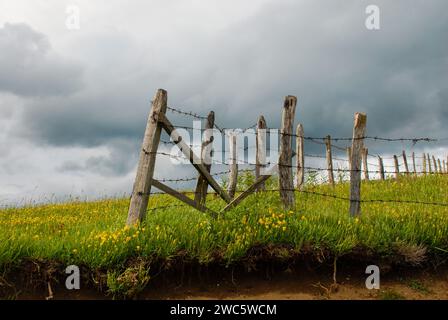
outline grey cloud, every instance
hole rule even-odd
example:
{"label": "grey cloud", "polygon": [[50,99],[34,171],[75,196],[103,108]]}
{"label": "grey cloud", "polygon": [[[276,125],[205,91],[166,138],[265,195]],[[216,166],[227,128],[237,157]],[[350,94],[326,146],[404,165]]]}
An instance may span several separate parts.
{"label": "grey cloud", "polygon": [[[365,10],[368,1],[277,1],[266,4],[252,16],[229,27],[209,34],[200,30],[193,30],[185,37],[180,37],[181,31],[166,25],[164,42],[157,45],[140,45],[132,40],[132,35],[124,33],[84,40],[95,46],[81,46],[80,58],[97,63],[97,67],[85,71],[90,85],[68,98],[55,96],[31,101],[24,110],[24,121],[28,124],[25,136],[39,142],[62,147],[78,145],[91,147],[105,145],[115,140],[136,141],[128,146],[117,145],[111,158],[92,158],[84,164],[68,163],[62,170],[94,170],[106,175],[117,172],[122,174],[133,167],[124,158],[129,153],[136,157],[149,110],[149,101],[157,87],[168,89],[170,105],[204,114],[214,108],[217,123],[226,127],[247,127],[255,122],[259,114],[264,114],[270,127],[279,127],[282,98],[289,93],[299,97],[296,120],[304,124],[306,136],[351,136],[354,112],[360,111],[368,113],[368,134],[383,136],[447,136],[444,126],[448,119],[448,45],[446,41],[448,21],[445,17],[446,1],[434,0],[430,6],[420,1],[376,1],[382,11],[382,30],[373,32],[364,28]],[[369,148],[374,152],[390,152],[403,148],[400,144],[381,144],[372,142]],[[35,36],[37,40],[43,51],[48,50],[45,38]],[[308,143],[306,150],[320,152],[322,146]],[[170,114],[176,123],[187,124],[182,118]],[[150,57],[139,51],[149,47]],[[104,43],[111,50],[100,51]],[[55,88],[41,89],[51,91]]]}
{"label": "grey cloud", "polygon": [[41,96],[64,95],[72,93],[79,89],[82,84],[81,78],[82,74],[82,69],[79,64],[65,60],[55,53],[52,49],[49,40],[45,35],[34,30],[29,25],[22,23],[15,24],[10,23],[6,23],[0,29],[0,71],[0,91],[9,92],[22,96]]}

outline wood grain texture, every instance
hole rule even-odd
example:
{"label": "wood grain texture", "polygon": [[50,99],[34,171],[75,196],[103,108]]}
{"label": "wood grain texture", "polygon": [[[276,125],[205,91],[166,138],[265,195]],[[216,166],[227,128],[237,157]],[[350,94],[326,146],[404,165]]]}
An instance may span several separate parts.
{"label": "wood grain texture", "polygon": [[295,199],[293,178],[292,165],[292,133],[297,100],[296,96],[286,96],[284,102],[282,112],[282,116],[280,137],[280,141],[279,170],[279,178],[280,196],[285,209],[293,208],[295,204]]}
{"label": "wood grain texture", "polygon": [[350,183],[350,216],[356,216],[360,215],[361,211],[361,168],[362,152],[364,143],[363,139],[365,136],[367,120],[366,114],[362,113],[355,113],[354,117],[354,121],[353,136],[351,150],[351,160]]}
{"label": "wood grain texture", "polygon": [[127,220],[127,225],[129,226],[134,225],[144,220],[146,214],[151,186],[155,165],[157,151],[161,133],[161,127],[158,123],[160,116],[165,114],[167,106],[167,92],[160,88],[156,93],[153,99],[149,116],[148,118],[140,154],[140,156],[135,180],[131,197]]}

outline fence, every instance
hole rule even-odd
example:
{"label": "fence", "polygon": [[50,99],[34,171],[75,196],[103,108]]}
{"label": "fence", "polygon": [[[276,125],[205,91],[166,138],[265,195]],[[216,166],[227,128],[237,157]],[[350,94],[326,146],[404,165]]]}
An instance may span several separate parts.
{"label": "fence", "polygon": [[[213,159],[213,129],[225,134],[229,129],[217,125],[213,110],[206,116],[167,106],[167,91],[159,89],[154,98],[147,124],[129,210],[127,224],[132,225],[144,219],[146,212],[161,209],[188,206],[215,216],[236,206],[253,192],[278,192],[285,208],[294,208],[296,192],[337,199],[350,202],[350,215],[355,216],[360,214],[362,202],[389,202],[441,206],[448,206],[448,202],[418,201],[394,199],[374,199],[362,200],[361,195],[362,175],[365,180],[375,179],[386,180],[393,174],[395,179],[399,179],[401,175],[411,176],[441,174],[448,174],[448,159],[436,159],[434,155],[423,153],[420,157],[410,152],[410,161],[404,149],[399,156],[386,157],[369,153],[367,146],[368,141],[391,142],[409,142],[414,145],[420,142],[435,142],[447,139],[419,138],[391,138],[366,135],[367,117],[364,113],[355,113],[352,137],[313,137],[304,135],[304,126],[299,123],[293,133],[294,121],[297,99],[293,96],[286,96],[282,110],[281,127],[279,135],[280,145],[278,160],[273,163],[265,161],[267,151],[271,153],[276,150],[267,148],[266,135],[274,130],[267,128],[267,122],[261,115],[256,123],[239,131],[255,137],[255,145],[242,148],[249,153],[252,149],[255,154],[255,162],[238,159],[235,133],[229,135],[230,158],[228,162]],[[331,186],[335,186],[335,173],[348,174],[350,183],[349,197],[345,197],[305,190],[305,173],[311,172],[326,173],[327,181]],[[198,171],[198,175],[178,178],[154,178],[154,170],[157,156],[187,161]],[[184,203],[184,205],[172,205],[147,209],[150,194],[169,194]],[[205,122],[205,129],[186,126],[174,126],[167,117],[167,112]],[[176,129],[205,131],[201,145],[187,144]],[[255,182],[245,190],[237,190],[238,175],[243,172],[255,172]],[[206,207],[207,197],[211,192],[226,202],[226,206],[218,213]],[[195,191],[179,192],[164,183],[196,182]],[[304,151],[305,140],[325,147],[325,155],[309,154]],[[277,172],[280,186],[274,189],[266,189],[265,182]],[[177,155],[159,150],[159,143],[177,147],[182,155]],[[228,175],[228,189],[224,190],[214,177]],[[307,166],[307,158],[321,159],[326,162],[324,166]],[[212,165],[229,166],[228,170],[211,173]],[[332,156],[334,150],[346,152],[346,158]],[[170,136],[170,141],[161,140],[162,129]],[[194,147],[200,147],[200,157],[193,152]],[[343,168],[335,166],[335,161],[344,163]],[[384,164],[384,160],[393,160],[393,165]],[[345,146],[335,145],[339,142],[348,142]],[[248,166],[253,168],[239,169],[239,165]],[[161,192],[151,192],[152,186]],[[295,139],[295,149],[293,150],[293,139]],[[214,191],[208,192],[209,185]],[[378,163],[371,162],[374,158]],[[421,164],[416,164],[419,159]]]}

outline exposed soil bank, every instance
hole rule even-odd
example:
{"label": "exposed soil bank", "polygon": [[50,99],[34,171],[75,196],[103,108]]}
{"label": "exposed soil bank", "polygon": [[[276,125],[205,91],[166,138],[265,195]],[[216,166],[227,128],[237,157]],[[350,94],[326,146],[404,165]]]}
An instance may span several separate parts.
{"label": "exposed soil bank", "polygon": [[[136,296],[137,299],[298,299],[448,299],[448,265],[440,266],[436,269],[432,266],[428,266],[416,268],[395,266],[384,264],[380,265],[381,275],[381,290],[368,290],[365,286],[366,275],[365,268],[370,263],[347,261],[338,261],[336,275],[337,285],[333,282],[334,273],[333,262],[311,263],[305,259],[295,263],[272,261],[254,265],[249,273],[247,266],[224,267],[215,265],[206,267],[193,263],[177,263],[168,269],[161,268],[157,271],[154,267],[151,279],[145,289]],[[83,274],[89,273],[81,282],[81,290],[69,291],[64,287],[65,275],[55,269],[61,269],[55,264],[43,265],[29,262],[21,269],[23,273],[17,270],[5,277],[0,277],[0,299],[113,299],[113,295],[107,292],[107,274],[100,272],[94,273],[84,270]]]}

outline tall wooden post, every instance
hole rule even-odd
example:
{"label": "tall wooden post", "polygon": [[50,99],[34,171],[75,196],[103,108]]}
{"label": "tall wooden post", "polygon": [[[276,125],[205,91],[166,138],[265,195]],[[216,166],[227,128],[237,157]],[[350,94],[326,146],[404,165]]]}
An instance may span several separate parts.
{"label": "tall wooden post", "polygon": [[[261,115],[258,120],[257,124],[256,145],[256,163],[255,172],[256,180],[260,179],[261,174],[260,173],[262,169],[266,164],[266,131],[267,125],[264,116]],[[265,190],[265,182],[263,182],[257,187],[256,191],[261,191]]]}
{"label": "tall wooden post", "polygon": [[380,174],[380,178],[381,180],[385,180],[385,176],[383,160],[380,156],[378,156],[379,168]]}
{"label": "tall wooden post", "polygon": [[355,216],[360,215],[361,205],[361,166],[363,143],[364,135],[365,137],[367,119],[366,114],[362,113],[355,113],[354,118],[354,123],[352,144],[351,151],[351,160],[350,183],[350,215]]}
{"label": "tall wooden post", "polygon": [[[213,136],[213,130],[215,119],[215,115],[213,111],[209,112],[205,126],[205,130],[204,137],[201,147],[201,160],[204,165],[205,169],[209,172],[211,171],[212,153],[214,137]],[[197,204],[201,206],[205,206],[207,194],[208,187],[208,183],[204,176],[200,174],[198,178],[196,187],[195,196],[195,200]]]}
{"label": "tall wooden post", "polygon": [[230,159],[230,167],[229,180],[228,193],[230,198],[232,199],[234,198],[237,184],[238,174],[237,153],[237,138],[236,134],[233,133],[229,135],[229,149],[231,158]]}
{"label": "tall wooden post", "polygon": [[333,186],[335,185],[333,167],[332,155],[331,144],[331,139],[330,135],[328,135],[325,140],[326,149],[326,153],[327,167],[329,183]]}
{"label": "tall wooden post", "polygon": [[148,118],[142,146],[140,153],[140,157],[130,203],[126,225],[132,226],[144,220],[146,215],[149,198],[155,165],[157,151],[161,133],[161,126],[158,122],[160,114],[165,114],[167,107],[167,92],[159,88],[153,99],[150,113]]}
{"label": "tall wooden post", "polygon": [[429,153],[427,155],[428,168],[428,172],[431,174],[433,172],[432,169],[431,161]]}
{"label": "tall wooden post", "polygon": [[362,158],[364,170],[364,177],[367,182],[369,179],[368,159],[368,148],[363,148],[362,153]]}
{"label": "tall wooden post", "polygon": [[443,173],[442,168],[441,162],[439,158],[437,159],[438,165],[438,167],[439,171],[438,169],[439,174],[442,174]]}
{"label": "tall wooden post", "polygon": [[412,156],[413,168],[413,172],[416,177],[417,174],[416,165],[415,158],[415,154],[416,153],[412,152]]}
{"label": "tall wooden post", "polygon": [[293,96],[287,96],[285,99],[282,114],[280,144],[279,167],[279,178],[280,194],[283,204],[286,209],[293,208],[295,204],[295,199],[292,168],[292,134],[295,112],[297,102],[297,98]]}
{"label": "tall wooden post", "polygon": [[302,190],[304,183],[304,168],[305,164],[304,149],[304,132],[303,125],[299,123],[297,126],[296,131],[296,150],[297,178],[297,186],[298,190]]}
{"label": "tall wooden post", "polygon": [[409,175],[409,169],[408,165],[407,158],[405,150],[403,150],[402,153],[404,164],[405,170],[405,174],[408,175]]}
{"label": "tall wooden post", "polygon": [[394,156],[394,160],[395,170],[395,175],[396,179],[399,179],[399,172],[400,174],[399,167],[398,158],[395,154]]}
{"label": "tall wooden post", "polygon": [[423,153],[422,162],[422,167],[423,171],[422,169],[424,175],[426,175],[427,172],[426,167],[426,157],[425,153]]}

